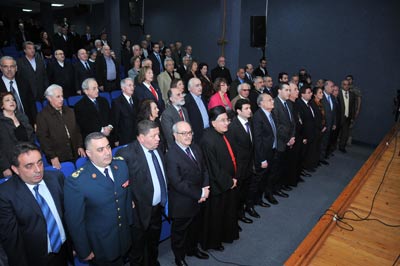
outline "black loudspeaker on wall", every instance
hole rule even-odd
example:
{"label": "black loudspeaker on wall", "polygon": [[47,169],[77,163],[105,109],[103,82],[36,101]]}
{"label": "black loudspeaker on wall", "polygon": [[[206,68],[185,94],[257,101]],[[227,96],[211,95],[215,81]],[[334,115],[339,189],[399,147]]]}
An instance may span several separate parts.
{"label": "black loudspeaker on wall", "polygon": [[251,43],[251,47],[265,47],[266,45],[266,16],[251,16],[250,19],[250,30],[251,38],[250,36]]}

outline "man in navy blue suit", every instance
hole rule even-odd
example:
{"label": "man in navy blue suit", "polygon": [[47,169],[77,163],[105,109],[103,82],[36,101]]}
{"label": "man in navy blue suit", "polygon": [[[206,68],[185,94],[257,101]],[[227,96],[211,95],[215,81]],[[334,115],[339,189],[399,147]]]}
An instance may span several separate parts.
{"label": "man in navy blue suit", "polygon": [[63,222],[63,187],[64,177],[61,172],[55,171],[44,171],[42,157],[38,147],[32,144],[22,143],[16,146],[14,153],[11,167],[15,174],[5,183],[0,186],[0,237],[1,243],[8,257],[8,262],[10,266],[16,266],[43,265],[56,266],[67,265],[68,253],[72,259],[72,252],[67,252],[66,231]]}
{"label": "man in navy blue suit", "polygon": [[171,246],[175,256],[175,261],[176,265],[181,266],[187,265],[184,259],[186,255],[191,256],[195,256],[201,259],[208,259],[209,256],[198,248],[199,233],[201,229],[200,214],[201,203],[207,200],[209,193],[209,179],[207,171],[200,148],[196,145],[192,144],[193,132],[189,123],[181,121],[173,125],[172,129],[175,141],[166,154],[167,170],[169,185],[169,213],[172,218],[171,239]]}
{"label": "man in navy blue suit", "polygon": [[110,145],[105,135],[99,132],[95,132],[88,135],[85,140],[86,153],[90,160],[83,166],[66,179],[64,190],[65,199],[64,201],[66,222],[76,251],[79,257],[93,265],[122,266],[125,258],[131,246],[130,227],[132,219],[132,202],[129,190],[128,168],[122,158],[113,158]]}

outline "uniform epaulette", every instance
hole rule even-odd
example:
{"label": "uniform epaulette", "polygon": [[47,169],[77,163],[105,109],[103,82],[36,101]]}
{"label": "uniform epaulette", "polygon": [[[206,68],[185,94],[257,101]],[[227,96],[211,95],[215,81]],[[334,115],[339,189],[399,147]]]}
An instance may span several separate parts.
{"label": "uniform epaulette", "polygon": [[113,157],[114,160],[124,160],[124,158],[120,156],[116,157]]}
{"label": "uniform epaulette", "polygon": [[80,168],[73,173],[72,174],[71,176],[74,178],[78,178],[82,170],[83,172],[84,168],[80,167],[82,168]]}

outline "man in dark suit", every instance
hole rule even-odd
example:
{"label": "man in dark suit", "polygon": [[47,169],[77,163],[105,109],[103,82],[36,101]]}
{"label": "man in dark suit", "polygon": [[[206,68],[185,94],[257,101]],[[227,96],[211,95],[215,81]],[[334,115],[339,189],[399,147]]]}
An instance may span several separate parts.
{"label": "man in dark suit", "polygon": [[164,60],[161,54],[160,53],[160,48],[158,43],[153,43],[152,50],[153,50],[152,53],[150,53],[148,57],[152,62],[152,67],[153,73],[156,79],[159,74],[164,71],[164,65],[163,67],[164,62],[163,62]]}
{"label": "man in dark suit", "polygon": [[201,227],[200,210],[202,202],[206,201],[209,195],[209,179],[207,170],[203,160],[201,149],[197,145],[192,144],[193,132],[189,123],[183,121],[175,123],[172,129],[175,139],[175,143],[173,143],[168,151],[166,156],[168,180],[170,185],[169,194],[169,214],[172,219],[171,238],[171,246],[175,256],[175,262],[177,266],[186,266],[185,255],[191,256],[195,256],[201,259],[206,259],[210,256],[199,250],[198,246]]}
{"label": "man in dark suit", "polygon": [[23,48],[25,55],[17,60],[18,70],[19,75],[23,76],[27,80],[31,87],[33,96],[35,100],[40,101],[44,98],[44,92],[48,85],[48,81],[44,62],[42,58],[36,54],[35,50],[34,43],[30,42],[26,42],[23,44]]}
{"label": "man in dark suit", "polygon": [[255,150],[254,163],[259,182],[259,186],[251,186],[249,192],[250,195],[254,195],[253,200],[256,202],[262,202],[262,196],[265,192],[265,198],[272,204],[278,204],[278,202],[273,195],[279,176],[277,175],[278,165],[278,159],[276,150],[277,146],[278,136],[276,124],[272,111],[274,108],[274,101],[270,95],[266,94],[260,94],[257,99],[257,103],[260,107],[254,115],[253,119]]}
{"label": "man in dark suit", "polygon": [[11,167],[15,175],[6,182],[0,186],[0,235],[1,243],[8,257],[8,261],[9,265],[27,266],[32,265],[67,266],[68,254],[72,257],[72,252],[67,252],[66,232],[63,222],[63,189],[64,177],[60,172],[50,171],[44,171],[41,153],[35,145],[25,143],[19,144],[15,147],[12,165]]}
{"label": "man in dark suit", "polygon": [[184,56],[182,59],[182,63],[177,70],[177,71],[182,79],[186,75],[188,70],[187,70],[190,63],[191,63],[191,59],[187,56]]}
{"label": "man in dark suit", "polygon": [[258,109],[259,107],[257,103],[257,100],[260,94],[262,94],[264,89],[263,85],[263,81],[262,77],[258,76],[254,79],[254,82],[253,87],[251,90],[249,95],[249,99],[252,107],[252,112],[255,113]]}
{"label": "man in dark suit", "polygon": [[253,84],[253,80],[255,76],[254,77],[253,71],[254,73],[254,69],[252,64],[246,64],[245,69],[244,67],[245,71],[245,80],[248,84],[252,85]]}
{"label": "man in dark suit", "polygon": [[350,86],[349,81],[346,79],[341,82],[341,89],[338,95],[338,99],[340,107],[340,114],[340,122],[341,122],[339,130],[340,130],[339,135],[339,150],[344,153],[348,152],[345,149],[349,136],[350,130],[350,126],[353,121],[355,117],[356,109],[356,98],[354,93],[350,91]]}
{"label": "man in dark suit", "polygon": [[324,135],[323,135],[321,140],[320,159],[320,163],[326,165],[330,164],[326,160],[329,154],[329,143],[332,131],[332,130],[336,130],[337,126],[336,125],[336,111],[334,101],[332,98],[332,95],[334,84],[331,80],[327,80],[324,84],[324,93],[323,97],[321,101],[323,105],[325,113],[326,130]]}
{"label": "man in dark suit", "polygon": [[82,83],[85,79],[90,78],[95,78],[96,73],[95,70],[95,65],[91,62],[88,59],[88,55],[86,50],[84,49],[80,49],[77,54],[79,59],[75,64],[74,62],[75,82],[75,87],[76,93],[81,94],[81,89]]}
{"label": "man in dark suit", "polygon": [[264,87],[263,92],[269,94],[273,98],[277,97],[276,92],[273,87],[273,81],[271,76],[267,75],[268,76],[264,76],[263,79]]}
{"label": "man in dark suit", "polygon": [[87,50],[91,50],[92,49],[94,44],[93,45],[94,39],[94,35],[91,34],[91,31],[90,26],[87,25],[85,28],[85,34],[82,34],[80,38],[81,38],[81,47]]}
{"label": "man in dark suit", "polygon": [[28,117],[31,125],[35,125],[37,111],[34,98],[32,94],[32,90],[29,83],[24,79],[20,75],[16,76],[17,69],[17,65],[15,60],[11,57],[7,56],[3,56],[0,60],[0,68],[3,75],[0,81],[0,92],[12,92],[15,100],[17,104],[17,109],[21,112],[25,113]]}
{"label": "man in dark suit", "polygon": [[56,50],[54,53],[56,61],[53,61],[48,64],[47,71],[48,79],[50,84],[55,84],[60,85],[63,89],[63,98],[67,98],[70,96],[76,95],[75,80],[75,75],[73,65],[69,62],[65,61],[65,56],[63,50]]}
{"label": "man in dark suit", "polygon": [[266,67],[267,65],[267,61],[264,57],[259,60],[259,66],[254,70],[253,75],[254,76],[256,77],[257,76],[263,77],[268,75],[268,72]]}
{"label": "man in dark suit", "polygon": [[233,97],[234,99],[238,94],[238,90],[237,92],[238,85],[242,84],[242,83],[246,82],[245,77],[245,73],[244,68],[239,68],[236,74],[236,79],[231,83],[229,91],[229,97],[232,102]]}
{"label": "man in dark suit", "polygon": [[283,197],[287,197],[289,196],[284,192],[280,189],[287,190],[291,190],[288,185],[286,178],[285,167],[285,161],[287,158],[287,153],[288,149],[291,149],[295,142],[295,124],[296,126],[292,105],[288,103],[290,95],[290,89],[289,85],[284,83],[280,83],[278,89],[278,95],[274,101],[274,108],[272,112],[274,116],[276,124],[278,137],[277,148],[278,164],[279,172],[278,170],[279,182],[275,189],[274,194]]}
{"label": "man in dark suit", "polygon": [[62,26],[64,27],[58,26],[58,28],[60,31],[55,34],[53,39],[54,41],[54,49],[57,50],[63,50],[65,54],[66,58],[72,58],[72,49],[73,51],[71,39],[68,35],[68,26]]}
{"label": "man in dark suit", "polygon": [[161,125],[163,133],[167,141],[169,148],[175,143],[172,132],[172,128],[175,123],[179,121],[185,121],[190,123],[189,115],[185,107],[183,107],[185,103],[184,94],[182,90],[178,88],[170,88],[167,93],[169,100],[169,105],[162,114],[161,119]]}
{"label": "man in dark suit", "polygon": [[229,130],[226,134],[229,141],[235,154],[237,167],[237,176],[238,182],[237,184],[239,192],[239,199],[237,208],[239,220],[245,223],[252,223],[253,221],[245,216],[245,209],[254,217],[258,216],[254,209],[254,203],[248,200],[248,191],[252,176],[254,175],[254,147],[253,143],[254,139],[252,126],[249,120],[252,115],[251,106],[249,100],[245,99],[240,99],[235,103],[234,109],[237,113],[237,115],[232,121],[229,126]]}
{"label": "man in dark suit", "polygon": [[115,141],[115,146],[124,145],[134,141],[137,131],[136,127],[137,121],[136,122],[137,116],[138,102],[134,100],[133,94],[135,89],[134,82],[131,78],[126,78],[121,81],[121,86],[122,94],[117,98],[112,101],[111,116],[112,124],[115,128],[113,136],[113,141]]}
{"label": "man in dark suit", "polygon": [[195,143],[199,144],[202,137],[203,131],[204,129],[209,127],[209,119],[207,109],[207,103],[205,99],[202,95],[202,88],[201,81],[197,78],[191,78],[188,83],[188,87],[189,93],[185,97],[185,103],[184,107],[187,109],[192,128],[194,133],[194,137]]}
{"label": "man in dark suit", "polygon": [[64,190],[65,219],[76,251],[80,259],[88,261],[90,265],[100,265],[123,266],[131,244],[130,227],[132,223],[132,200],[129,188],[129,178],[127,165],[122,158],[113,158],[111,148],[105,135],[99,132],[95,132],[88,135],[85,140],[86,153],[90,160],[66,179]]}
{"label": "man in dark suit", "polygon": [[93,132],[100,132],[109,137],[113,127],[110,122],[110,109],[108,101],[104,98],[98,96],[98,85],[95,79],[90,78],[85,80],[82,84],[82,88],[85,95],[82,99],[78,101],[74,107],[75,115],[78,124],[81,130],[81,134],[84,140],[87,135]]}
{"label": "man in dark suit", "polygon": [[102,49],[102,54],[97,56],[95,63],[96,79],[99,85],[99,89],[102,91],[112,91],[117,89],[119,85],[120,81],[120,75],[119,77],[120,69],[119,70],[120,65],[119,62],[111,56],[111,51],[110,46],[104,45]]}
{"label": "man in dark suit", "polygon": [[167,202],[167,194],[166,173],[164,165],[164,160],[162,152],[158,148],[160,137],[160,130],[154,121],[144,120],[138,123],[138,131],[137,140],[117,152],[118,156],[123,157],[128,166],[133,200],[132,248],[130,255],[130,262],[132,266],[153,265],[160,265],[158,261],[158,247],[161,230],[161,219],[162,213]]}
{"label": "man in dark suit", "polygon": [[18,25],[18,29],[15,35],[15,39],[16,45],[17,50],[20,51],[22,50],[23,43],[27,41],[30,41],[31,39],[30,33],[26,31],[23,23],[19,23]]}
{"label": "man in dark suit", "polygon": [[229,70],[225,65],[225,57],[221,56],[220,56],[217,61],[217,66],[213,69],[211,71],[211,79],[213,82],[218,78],[225,78],[227,82],[227,83],[229,86],[232,82],[232,78]]}

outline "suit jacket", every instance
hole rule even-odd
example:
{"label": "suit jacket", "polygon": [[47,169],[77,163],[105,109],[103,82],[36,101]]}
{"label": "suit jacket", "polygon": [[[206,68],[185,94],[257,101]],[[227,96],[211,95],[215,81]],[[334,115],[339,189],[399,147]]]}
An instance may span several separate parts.
{"label": "suit jacket", "polygon": [[[345,106],[343,94],[343,90],[342,89],[339,91],[338,98],[340,108],[341,109],[336,111],[339,112],[340,112],[340,120],[342,125],[346,120],[345,113]],[[350,119],[354,119],[355,113],[355,104],[356,98],[353,92],[349,91],[348,90],[349,100],[349,109],[348,118]],[[335,100],[333,99],[332,99],[333,101]]]}
{"label": "suit jacket", "polygon": [[[22,32],[18,29],[15,35],[15,39],[16,45],[17,50],[20,51],[24,49],[22,48],[24,40],[23,41],[23,36]],[[31,37],[29,32],[25,29],[24,32],[26,42],[27,41],[31,41]]]}
{"label": "suit jacket", "polygon": [[255,89],[251,89],[250,91],[249,98],[251,105],[251,109],[253,113],[254,114],[259,108],[259,106],[257,104],[257,100],[258,96],[262,93],[261,92]]}
{"label": "suit jacket", "polygon": [[[113,141],[119,141],[119,145],[124,145],[129,143],[135,140],[137,131],[137,109],[139,104],[137,101],[133,103],[133,109],[122,93],[120,96],[112,101],[111,116],[112,125],[114,126],[113,135]],[[133,100],[135,98],[132,96]]]}
{"label": "suit jacket", "polygon": [[94,35],[90,34],[90,36],[88,40],[87,35],[86,33],[80,36],[81,42],[81,47],[86,49],[87,50],[91,50],[92,47],[93,49]]}
{"label": "suit jacket", "polygon": [[[254,143],[256,143],[255,148],[255,155],[254,160],[255,168],[257,172],[262,173],[266,172],[268,168],[265,169],[261,168],[261,163],[265,161],[270,162],[273,158],[274,151],[273,153],[274,136],[273,129],[264,111],[260,108],[253,116],[254,138]],[[273,114],[272,116],[276,126],[276,121]]]}
{"label": "suit jacket", "polygon": [[[36,117],[37,111],[34,97],[33,96],[30,84],[23,78],[18,75],[18,76],[15,77],[15,81],[17,84],[19,94],[25,113],[28,117],[30,122],[33,126],[36,122]],[[7,92],[9,88],[9,84],[4,84],[3,80],[0,80],[0,92]]]}
{"label": "suit jacket", "polygon": [[[152,62],[152,68],[154,76],[155,77],[156,77],[162,72],[160,67],[160,63],[157,58],[153,52],[149,52],[148,59],[150,59]],[[164,62],[163,56],[160,54],[159,54],[161,62],[161,63],[164,69],[163,61]]]}
{"label": "suit jacket", "polygon": [[331,109],[330,104],[326,96],[325,97],[325,93],[323,93],[323,97],[321,101],[322,104],[324,108],[325,114],[325,119],[327,130],[328,131],[330,131],[331,130],[333,125],[336,125],[336,113],[334,101],[332,97],[333,97],[331,94],[331,96],[333,107],[333,109]]}
{"label": "suit jacket", "polygon": [[316,125],[316,121],[314,117],[312,111],[309,109],[313,108],[311,106],[311,102],[312,100],[309,101],[310,107],[300,98],[298,99],[297,99],[295,104],[299,110],[299,114],[303,124],[303,136],[308,142],[309,143],[313,142],[316,136],[316,129],[315,131]]}
{"label": "suit jacket", "polygon": [[229,190],[233,185],[233,178],[236,178],[237,173],[235,171],[231,156],[229,152],[225,142],[222,134],[218,133],[212,126],[204,131],[201,142],[201,145],[209,174],[210,182],[210,195],[219,195]]}
{"label": "suit jacket", "polygon": [[44,92],[48,85],[48,80],[45,65],[43,60],[37,55],[35,56],[36,66],[36,72],[32,67],[26,56],[23,56],[18,59],[17,58],[18,73],[26,79],[30,85],[34,99],[40,102],[44,97]]}
{"label": "suit jacket", "polygon": [[64,194],[65,216],[66,222],[70,231],[75,250],[81,259],[86,258],[92,250],[98,261],[111,261],[126,254],[130,247],[131,241],[130,226],[132,223],[132,203],[131,194],[129,190],[129,178],[127,165],[122,158],[114,158],[110,165],[114,181],[110,180],[89,161],[65,180]]}
{"label": "suit jacket", "polygon": [[73,68],[74,66],[75,80],[75,90],[77,91],[81,90],[82,83],[85,79],[90,78],[95,78],[96,74],[95,67],[94,63],[93,63],[88,60],[87,62],[88,62],[90,69],[91,70],[87,70],[80,60],[73,64]]}
{"label": "suit jacket", "polygon": [[[168,147],[170,147],[175,143],[172,131],[172,126],[176,123],[180,121],[182,121],[180,117],[179,113],[173,105],[168,105],[168,106],[162,114],[161,119],[161,125],[163,133],[167,141],[168,145]],[[190,120],[189,115],[185,107],[181,107],[185,121],[189,123],[190,123]]]}
{"label": "suit jacket", "polygon": [[[79,127],[76,121],[75,115],[73,110],[66,106],[62,106],[62,115],[49,104],[37,115],[37,131],[36,133],[42,149],[49,160],[58,157],[60,162],[67,161],[75,161],[78,157],[78,148],[83,148],[83,142]],[[69,137],[65,128],[66,126],[68,129]]]}
{"label": "suit jacket", "polygon": [[47,72],[49,83],[50,84],[55,84],[60,85],[63,89],[63,94],[64,98],[68,98],[70,96],[76,95],[76,91],[79,89],[75,86],[75,72],[73,67],[71,63],[67,61],[64,61],[64,67],[60,67],[62,66],[56,61],[53,61],[48,64],[47,68]]}
{"label": "suit jacket", "polygon": [[195,157],[196,163],[175,143],[174,143],[167,152],[166,156],[167,172],[169,187],[169,215],[174,218],[191,217],[195,216],[200,210],[201,205],[197,202],[201,198],[202,192],[202,188],[209,185],[209,178],[207,170],[203,160],[203,156],[199,147],[193,143],[190,147]]}
{"label": "suit jacket", "polygon": [[99,107],[99,111],[97,111],[94,103],[85,95],[82,99],[78,101],[74,108],[75,114],[77,121],[79,128],[80,126],[82,138],[85,139],[87,135],[93,132],[100,132],[102,128],[111,124],[110,113],[110,109],[108,101],[102,97],[97,97],[96,100]]}
{"label": "suit jacket", "polygon": [[226,85],[230,85],[232,81],[231,75],[229,69],[225,67],[223,68],[219,66],[216,66],[215,68],[211,70],[211,78],[214,83],[216,79],[216,78],[220,77],[221,78],[225,78],[228,84]]}
{"label": "suit jacket", "polygon": [[254,137],[252,124],[249,120],[250,126],[250,130],[251,138],[244,128],[239,120],[236,116],[232,121],[229,126],[228,132],[226,134],[227,138],[228,138],[236,157],[237,169],[237,175],[239,182],[250,177],[253,168],[254,162],[254,144],[253,146]]}
{"label": "suit jacket", "polygon": [[[191,94],[192,93],[187,93],[185,97],[185,103],[184,107],[186,108],[189,116],[189,119],[191,122],[192,129],[194,133],[194,141],[198,144],[199,144],[203,134],[204,126],[203,119],[201,115],[201,113],[197,105],[195,100]],[[207,103],[203,96],[201,96],[205,109],[206,111],[207,109]]]}
{"label": "suit jacket", "polygon": [[[133,213],[133,225],[144,230],[147,230],[150,224],[152,208],[152,203],[154,190],[149,167],[143,150],[139,142],[137,140],[118,150],[117,155],[123,157],[127,164],[129,171],[129,179],[131,184],[130,189],[131,187],[132,196],[135,206],[132,211]],[[158,149],[158,153],[161,159],[160,165],[164,168],[164,172],[166,174],[163,153]]]}
{"label": "suit jacket", "polygon": [[[98,55],[95,62],[95,66],[96,78],[99,88],[101,86],[105,86],[107,79],[107,66],[105,57],[102,55]],[[118,61],[111,57],[111,58],[115,65],[116,71],[116,77],[115,81],[118,87],[120,83],[120,64]]]}
{"label": "suit jacket", "polygon": [[288,107],[290,111],[292,119],[290,119],[285,107],[281,101],[279,97],[274,99],[274,109],[271,111],[274,115],[278,138],[277,146],[277,150],[281,152],[286,151],[287,144],[291,138],[295,136],[295,120],[293,114],[293,107],[289,104],[289,100],[285,101],[288,103]]}
{"label": "suit jacket", "polygon": [[[41,209],[32,193],[19,176],[15,175],[5,183],[0,186],[0,237],[2,246],[6,252],[10,265],[26,266],[33,265],[47,265],[48,244],[47,239],[47,229],[46,222]],[[64,220],[63,197],[63,189],[64,177],[60,171],[45,171],[43,179],[53,199],[59,215],[62,221]],[[63,229],[66,231],[65,224]]]}
{"label": "suit jacket", "polygon": [[256,77],[258,76],[263,77],[268,75],[268,72],[266,68],[265,70],[264,68],[265,74],[262,70],[260,66],[256,68],[253,73],[253,76]]}
{"label": "suit jacket", "polygon": [[153,82],[151,84],[154,89],[156,90],[158,97],[158,102],[157,100],[151,92],[143,83],[136,86],[134,96],[140,104],[143,100],[149,99],[154,100],[156,103],[159,110],[159,114],[161,115],[165,108],[165,104],[163,100],[163,96],[161,91],[157,84]]}
{"label": "suit jacket", "polygon": [[[163,72],[159,74],[157,78],[158,84],[162,93],[162,95],[164,102],[168,102],[168,100],[169,100],[167,95],[168,91],[171,87],[171,82],[172,80],[169,74],[167,71],[163,71]],[[179,79],[181,78],[180,74],[174,71],[173,74],[173,75],[175,79]]]}
{"label": "suit jacket", "polygon": [[[238,85],[242,84],[241,83],[239,79],[237,77],[231,84],[229,90],[229,99],[231,100],[237,96],[238,94],[238,90],[237,92]],[[244,80],[243,82],[245,82]],[[250,83],[249,84],[250,86]]]}
{"label": "suit jacket", "polygon": [[65,55],[66,58],[71,58],[72,56],[73,51],[72,42],[71,37],[70,39],[67,35],[67,40],[65,40],[63,36],[57,33],[56,33],[53,38],[54,46],[54,51],[59,49],[63,51]]}

